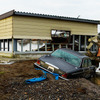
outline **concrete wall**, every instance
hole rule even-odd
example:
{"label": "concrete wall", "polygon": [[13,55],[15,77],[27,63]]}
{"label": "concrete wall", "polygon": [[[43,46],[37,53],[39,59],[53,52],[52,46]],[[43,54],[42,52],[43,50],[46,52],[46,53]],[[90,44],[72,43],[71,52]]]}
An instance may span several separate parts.
{"label": "concrete wall", "polygon": [[9,52],[0,52],[0,56],[4,57],[8,57],[12,58],[13,57],[13,53]]}

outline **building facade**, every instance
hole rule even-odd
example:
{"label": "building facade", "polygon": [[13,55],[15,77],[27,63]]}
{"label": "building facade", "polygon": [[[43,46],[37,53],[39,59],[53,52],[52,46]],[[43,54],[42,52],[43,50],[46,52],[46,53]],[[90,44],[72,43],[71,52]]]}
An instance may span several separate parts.
{"label": "building facade", "polygon": [[[22,12],[18,12],[13,10],[1,15],[0,16],[0,55],[3,56],[8,56],[12,57],[16,55],[27,54],[32,54],[49,53],[53,51],[57,48],[65,47],[68,48],[68,47],[74,50],[79,51],[86,51],[86,47],[88,44],[88,38],[89,38],[98,34],[97,29],[98,24],[100,24],[100,21],[94,20],[82,19],[78,18],[74,18],[58,16],[45,15],[41,14],[28,13]],[[61,43],[57,43],[51,42],[52,40],[52,31],[54,30],[59,31],[57,30],[68,32],[70,33],[70,43],[65,43],[67,42]],[[92,51],[95,51],[95,46],[93,46]]]}

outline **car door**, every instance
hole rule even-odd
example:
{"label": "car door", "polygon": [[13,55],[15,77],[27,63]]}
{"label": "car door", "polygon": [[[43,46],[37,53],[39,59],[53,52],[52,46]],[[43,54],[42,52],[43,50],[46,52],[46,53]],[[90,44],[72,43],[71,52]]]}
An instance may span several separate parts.
{"label": "car door", "polygon": [[91,64],[92,66],[91,61],[89,58],[84,58],[86,59],[83,59],[82,67],[83,71],[83,76],[85,77],[89,77],[90,75],[90,71],[91,73],[90,68]]}

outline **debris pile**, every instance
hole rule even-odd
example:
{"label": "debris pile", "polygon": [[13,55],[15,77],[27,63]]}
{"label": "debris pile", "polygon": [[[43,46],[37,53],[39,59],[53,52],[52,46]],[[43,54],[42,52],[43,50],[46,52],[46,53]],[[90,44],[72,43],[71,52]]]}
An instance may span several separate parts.
{"label": "debris pile", "polygon": [[42,75],[42,73],[38,71],[36,71],[33,67],[33,61],[22,61],[24,62],[15,63],[11,65],[0,65],[0,72],[4,72],[1,74],[0,75],[0,100],[96,100],[100,99],[100,87],[83,78],[79,79],[75,79],[68,81],[60,79],[59,80],[55,80],[55,78],[53,75],[49,74],[47,74],[47,79],[44,81],[31,84],[26,84],[23,82],[27,79],[32,78],[37,76],[38,77]]}

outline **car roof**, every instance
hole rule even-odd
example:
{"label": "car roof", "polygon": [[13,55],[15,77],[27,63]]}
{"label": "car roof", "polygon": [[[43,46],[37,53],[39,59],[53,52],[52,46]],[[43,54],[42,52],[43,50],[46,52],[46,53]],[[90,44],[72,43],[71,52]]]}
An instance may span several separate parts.
{"label": "car roof", "polygon": [[87,56],[82,54],[77,51],[71,50],[67,48],[61,48],[56,50],[61,50],[67,52],[76,56],[82,59],[85,58],[90,58]]}

